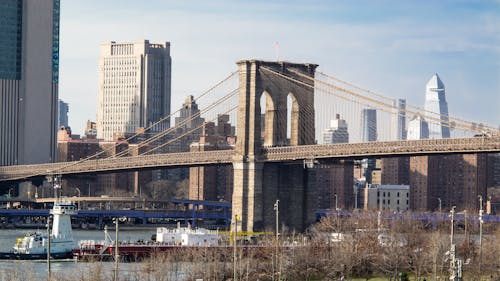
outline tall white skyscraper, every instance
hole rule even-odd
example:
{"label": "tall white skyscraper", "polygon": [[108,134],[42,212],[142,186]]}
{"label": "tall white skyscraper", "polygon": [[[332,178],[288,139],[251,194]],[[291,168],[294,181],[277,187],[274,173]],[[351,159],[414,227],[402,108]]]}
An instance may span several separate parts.
{"label": "tall white skyscraper", "polygon": [[424,110],[425,108],[424,116],[427,121],[429,125],[429,138],[449,138],[450,136],[449,122],[448,111],[448,107],[445,96],[445,87],[443,83],[439,77],[437,73],[435,73],[426,85],[425,103]]}
{"label": "tall white skyscraper", "polygon": [[60,6],[59,0],[0,0],[0,165],[31,164],[52,162],[56,160],[56,136],[57,128],[59,49],[59,24]]}
{"label": "tall white skyscraper", "polygon": [[407,135],[408,140],[412,140],[427,139],[429,138],[429,128],[428,124],[420,114],[414,116],[408,125],[408,137]]}
{"label": "tall white skyscraper", "polygon": [[325,144],[344,143],[348,143],[349,141],[349,136],[347,124],[345,120],[344,119],[340,119],[340,114],[336,114],[336,119],[330,121],[330,127],[324,130],[323,135],[323,143]]}
{"label": "tall white skyscraper", "polygon": [[397,99],[393,101],[393,105],[394,109],[391,118],[391,140],[405,140],[407,135],[406,128],[406,99]]}
{"label": "tall white skyscraper", "polygon": [[[146,40],[126,43],[109,42],[102,43],[99,62],[99,88],[97,118],[97,135],[99,139],[111,140],[116,136],[134,133],[138,127],[148,127],[162,118],[170,114],[171,90],[171,68],[170,43],[154,44]],[[169,119],[157,125],[149,132],[161,131],[169,127]]]}

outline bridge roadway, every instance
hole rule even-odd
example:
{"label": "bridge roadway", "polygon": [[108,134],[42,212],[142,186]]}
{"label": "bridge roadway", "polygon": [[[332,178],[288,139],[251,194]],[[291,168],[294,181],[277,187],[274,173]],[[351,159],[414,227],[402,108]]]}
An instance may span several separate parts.
{"label": "bridge roadway", "polygon": [[[339,158],[355,158],[378,157],[405,156],[462,153],[475,153],[500,152],[500,136],[486,136],[482,137],[437,139],[356,143],[270,147],[264,147],[261,154],[256,161],[269,162],[279,162],[310,159]],[[30,178],[36,176],[60,174],[77,174],[103,172],[126,171],[167,167],[176,167],[219,164],[228,164],[234,161],[236,154],[234,150],[171,153],[140,156],[98,159],[93,160],[30,165],[4,166],[0,167],[0,181]]]}

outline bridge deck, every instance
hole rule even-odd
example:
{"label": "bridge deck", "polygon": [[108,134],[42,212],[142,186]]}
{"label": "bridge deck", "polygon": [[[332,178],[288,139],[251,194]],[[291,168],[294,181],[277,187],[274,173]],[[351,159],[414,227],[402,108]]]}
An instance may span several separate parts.
{"label": "bridge deck", "polygon": [[[460,153],[475,153],[500,152],[500,135],[490,137],[484,137],[398,141],[317,145],[289,146],[277,147],[263,147],[263,153],[258,160],[264,162],[273,162],[323,158],[356,158],[402,156]],[[201,165],[228,164],[232,163],[236,155],[234,150],[173,153],[140,156],[98,159],[94,160],[31,165],[4,166],[0,168],[0,181],[23,179],[38,176],[60,174],[78,174],[87,173],[129,171],[143,169],[152,169],[168,167],[185,167]]]}

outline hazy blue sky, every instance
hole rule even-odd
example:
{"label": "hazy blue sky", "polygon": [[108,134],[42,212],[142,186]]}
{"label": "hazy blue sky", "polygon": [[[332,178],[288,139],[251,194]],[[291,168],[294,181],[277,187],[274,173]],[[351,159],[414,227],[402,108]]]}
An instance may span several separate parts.
{"label": "hazy blue sky", "polygon": [[320,71],[350,81],[392,97],[406,98],[409,103],[423,106],[426,83],[436,71],[445,84],[450,115],[487,123],[496,126],[500,125],[500,1],[438,1],[434,0],[412,1],[263,1],[217,1],[61,0],[60,64],[60,98],[70,104],[69,123],[75,133],[82,133],[86,119],[95,120],[97,101],[97,66],[100,41],[128,41],[147,39],[153,42],[171,41],[172,71],[172,112],[179,108],[186,94],[197,94],[213,85],[236,69],[235,61],[242,59],[276,59],[275,42],[279,42],[279,60],[318,63]]}

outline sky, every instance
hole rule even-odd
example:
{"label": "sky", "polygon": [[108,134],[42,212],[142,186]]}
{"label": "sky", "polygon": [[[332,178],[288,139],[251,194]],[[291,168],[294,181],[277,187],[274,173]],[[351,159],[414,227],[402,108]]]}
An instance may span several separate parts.
{"label": "sky", "polygon": [[438,73],[446,88],[446,96],[450,115],[500,127],[500,0],[441,0],[403,1],[399,0],[331,1],[327,0],[295,1],[272,1],[266,0],[236,1],[100,0],[62,0],[61,6],[59,98],[69,104],[69,124],[75,134],[82,134],[87,119],[95,121],[98,95],[97,70],[100,43],[108,41],[127,42],[144,39],[154,43],[171,42],[172,72],[172,112],[180,107],[187,94],[197,95],[215,84],[236,70],[236,61],[243,59],[281,60],[319,64],[318,70],[394,98],[406,98],[408,103],[424,107],[425,85],[434,73]]}

